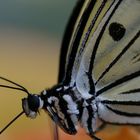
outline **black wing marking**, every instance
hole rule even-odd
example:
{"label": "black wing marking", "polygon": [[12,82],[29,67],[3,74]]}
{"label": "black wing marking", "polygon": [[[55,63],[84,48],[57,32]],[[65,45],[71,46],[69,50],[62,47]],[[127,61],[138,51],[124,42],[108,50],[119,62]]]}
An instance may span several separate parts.
{"label": "black wing marking", "polygon": [[[105,12],[101,14],[103,14],[100,20],[102,20],[101,21],[94,32],[93,35],[91,35],[86,45],[86,47],[83,53],[82,59],[80,63],[81,63],[80,66],[76,80],[77,85],[78,89],[84,98],[90,98],[90,95],[94,95],[95,92],[94,91],[93,84],[94,86],[93,74],[95,57],[100,44],[99,43],[110,20],[115,13],[117,9],[121,3],[123,1],[118,0],[116,1],[112,1],[109,3],[105,2],[108,4],[104,5],[106,4],[103,5],[103,11]],[[91,94],[89,95],[89,97],[87,93]],[[109,7],[105,7],[107,5]],[[104,6],[105,8],[104,10]]]}
{"label": "black wing marking", "polygon": [[84,1],[79,0],[75,7],[71,16],[67,25],[64,35],[62,42],[60,56],[59,71],[58,82],[62,82],[64,79],[65,74],[66,70],[65,71],[66,64],[67,59],[66,61],[68,50],[68,49],[71,37],[72,37],[73,29],[74,31],[74,26],[76,22],[76,18],[77,19],[82,7],[84,3]]}
{"label": "black wing marking", "polygon": [[[84,12],[82,14],[81,18],[78,22],[77,24],[78,24],[76,29],[75,29],[73,37],[71,41],[71,43],[69,47],[69,51],[71,52],[68,52],[67,57],[67,62],[65,76],[64,82],[67,84],[69,84],[71,80],[72,69],[73,69],[74,64],[77,53],[77,51],[79,47],[80,40],[84,31],[86,25],[91,12],[96,2],[96,1],[97,0],[88,2],[87,6],[85,8]],[[86,2],[85,0],[84,5]]]}

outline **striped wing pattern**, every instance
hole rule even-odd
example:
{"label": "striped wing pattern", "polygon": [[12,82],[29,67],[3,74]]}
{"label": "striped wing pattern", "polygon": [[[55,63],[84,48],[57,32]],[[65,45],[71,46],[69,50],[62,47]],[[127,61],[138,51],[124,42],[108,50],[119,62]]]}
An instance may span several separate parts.
{"label": "striped wing pattern", "polygon": [[[1,79],[14,85],[15,86],[4,85],[0,85],[1,87],[19,90],[27,93],[27,98],[22,98],[22,105],[23,111],[18,115],[0,131],[0,134],[13,123],[18,118],[24,113],[25,113],[27,117],[34,118],[36,117],[40,109],[44,109],[57,124],[67,133],[73,135],[77,133],[77,125],[79,121],[81,125],[92,138],[99,140],[94,133],[104,126],[105,122],[115,124],[140,124],[140,82],[140,11],[139,13],[140,5],[140,0],[79,0],[79,1],[69,23],[64,37],[60,59],[60,65],[59,84],[49,89],[42,91],[39,95],[31,94],[22,86],[12,81],[2,77],[0,79]],[[58,136],[56,133],[56,139]]]}
{"label": "striped wing pattern", "polygon": [[[97,131],[100,126],[102,126],[103,122],[107,122],[121,124],[140,124],[140,113],[139,109],[140,101],[140,48],[140,15],[139,11],[140,5],[140,1],[136,0],[88,0],[84,2],[76,22],[75,23],[71,37],[66,58],[65,71],[65,75],[63,80],[65,85],[72,87],[76,86],[78,92],[84,100],[83,108],[81,118],[81,124],[92,136],[92,132]],[[110,28],[113,23],[122,25],[125,29],[125,33],[121,39],[116,40],[111,36],[109,32]]]}

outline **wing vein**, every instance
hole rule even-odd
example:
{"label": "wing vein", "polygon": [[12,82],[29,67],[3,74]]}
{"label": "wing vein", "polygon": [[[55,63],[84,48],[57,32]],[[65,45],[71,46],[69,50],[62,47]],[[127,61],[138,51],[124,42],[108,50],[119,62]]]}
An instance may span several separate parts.
{"label": "wing vein", "polygon": [[112,101],[108,100],[104,100],[99,102],[103,103],[101,104],[106,104],[119,105],[129,105],[136,106],[140,106],[140,101],[122,101],[110,100]]}
{"label": "wing vein", "polygon": [[103,70],[103,72],[95,83],[95,85],[104,77],[107,72],[109,72],[109,71],[119,60],[127,51],[134,43],[139,37],[140,36],[140,32],[139,30],[136,34],[124,48],[118,55],[109,65],[105,70],[104,72]]}
{"label": "wing vein", "polygon": [[117,110],[110,107],[106,105],[106,106],[108,109],[116,114],[123,116],[132,117],[140,117],[140,114],[138,113],[130,113]]}
{"label": "wing vein", "polygon": [[[95,43],[92,55],[90,61],[90,63],[88,73],[92,75],[93,65],[94,67],[94,62],[96,54],[100,41],[107,26],[111,18],[114,14],[119,5],[120,5],[121,1],[122,0],[119,0],[116,4],[115,2],[117,1],[114,1],[111,5],[109,9],[113,8],[111,7],[114,6],[115,3],[115,6],[111,13],[104,24],[104,26],[103,26],[101,31],[100,32],[98,37]],[[108,9],[107,13],[109,11]]]}
{"label": "wing vein", "polygon": [[96,92],[96,96],[98,96],[104,92],[113,88],[123,83],[128,82],[128,81],[138,77],[140,76],[140,70],[138,71],[137,71],[128,75],[125,76],[121,78],[106,86],[100,89]]}
{"label": "wing vein", "polygon": [[93,8],[96,2],[96,0],[95,1],[91,1],[85,9],[84,13],[83,13],[82,17],[79,22],[77,28],[75,32],[74,39],[72,41],[71,46],[75,46],[73,47],[72,48],[72,49],[70,53],[70,56],[67,56],[70,58],[68,58],[69,60],[68,65],[66,71],[66,75],[64,81],[66,84],[70,84],[69,83],[71,80],[71,75],[75,59],[79,45],[81,37],[84,31],[85,26],[90,15],[91,11]]}

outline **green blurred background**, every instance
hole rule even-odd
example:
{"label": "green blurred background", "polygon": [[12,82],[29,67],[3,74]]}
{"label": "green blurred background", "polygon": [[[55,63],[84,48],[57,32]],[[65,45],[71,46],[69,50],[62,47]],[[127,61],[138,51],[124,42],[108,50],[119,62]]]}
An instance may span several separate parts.
{"label": "green blurred background", "polygon": [[[59,56],[61,43],[64,31],[73,8],[76,3],[75,0],[66,1],[66,0],[28,0],[1,0],[0,3],[0,75],[12,80],[22,85],[27,88],[30,92],[34,93],[38,93],[44,89],[52,86],[57,83],[59,60]],[[28,118],[24,115],[22,116],[7,129],[0,137],[1,140],[52,140],[53,134],[51,122],[48,118],[47,114],[41,111],[39,116],[34,120]],[[21,102],[22,98],[26,97],[26,94],[22,92],[13,90],[0,88],[0,127],[1,129],[14,117],[22,111]],[[1,80],[0,79],[0,84],[8,84]],[[64,133],[61,133],[61,139],[66,139],[62,137],[64,137]],[[69,137],[66,135],[67,139]]]}
{"label": "green blurred background", "polygon": [[22,29],[29,30],[37,32],[37,31],[51,35],[56,37],[60,37],[58,38],[61,39],[66,25],[68,19],[73,8],[76,3],[76,1],[74,0],[69,1],[61,0],[36,0],[1,0],[0,3],[0,23],[1,27],[6,27],[8,26],[20,29],[21,30]]}

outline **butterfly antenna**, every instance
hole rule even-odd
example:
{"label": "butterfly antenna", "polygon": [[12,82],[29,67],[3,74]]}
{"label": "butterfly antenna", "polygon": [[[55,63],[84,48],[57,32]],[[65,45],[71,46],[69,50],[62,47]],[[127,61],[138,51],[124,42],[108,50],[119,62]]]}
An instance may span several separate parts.
{"label": "butterfly antenna", "polygon": [[[7,85],[0,85],[0,87],[4,87],[4,88],[16,89],[16,90],[20,90],[26,92],[27,94],[29,94],[28,90],[24,87],[15,82],[14,82],[3,77],[0,77],[0,79],[1,79],[14,85],[16,85],[17,87],[7,86]],[[19,88],[18,88],[19,87]]]}
{"label": "butterfly antenna", "polygon": [[24,114],[24,111],[23,111],[19,114],[12,120],[0,131],[0,134],[2,134],[13,122],[17,120],[20,116]]}

